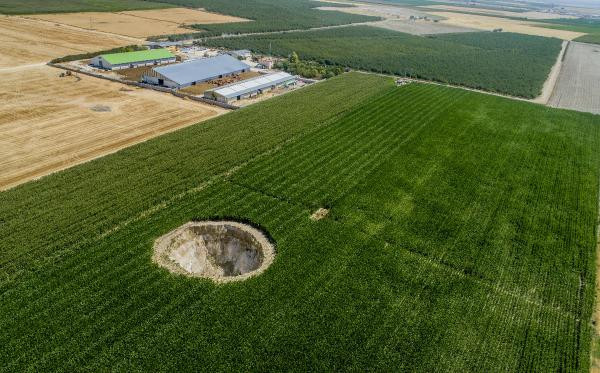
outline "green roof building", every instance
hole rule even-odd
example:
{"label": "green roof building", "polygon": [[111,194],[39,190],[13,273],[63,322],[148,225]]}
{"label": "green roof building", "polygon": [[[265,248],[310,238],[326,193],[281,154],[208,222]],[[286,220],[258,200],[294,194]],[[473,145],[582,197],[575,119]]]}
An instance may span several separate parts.
{"label": "green roof building", "polygon": [[129,52],[105,54],[94,57],[91,61],[91,65],[101,68],[109,70],[140,67],[143,66],[151,66],[174,62],[176,61],[176,57],[168,49],[148,49],[150,50],[145,50]]}

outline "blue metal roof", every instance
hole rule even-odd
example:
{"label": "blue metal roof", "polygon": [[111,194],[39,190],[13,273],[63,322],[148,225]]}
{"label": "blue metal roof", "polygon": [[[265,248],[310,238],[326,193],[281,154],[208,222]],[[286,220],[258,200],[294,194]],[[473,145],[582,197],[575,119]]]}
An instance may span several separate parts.
{"label": "blue metal roof", "polygon": [[192,60],[177,64],[154,68],[154,71],[160,74],[166,78],[180,85],[186,85],[195,82],[208,80],[217,78],[221,75],[227,75],[251,68],[248,65],[228,55],[220,55],[215,57]]}
{"label": "blue metal roof", "polygon": [[215,89],[209,90],[206,92],[213,92],[229,99],[242,95],[256,91],[296,80],[293,76],[285,72],[279,72],[277,73],[264,75],[223,86]]}

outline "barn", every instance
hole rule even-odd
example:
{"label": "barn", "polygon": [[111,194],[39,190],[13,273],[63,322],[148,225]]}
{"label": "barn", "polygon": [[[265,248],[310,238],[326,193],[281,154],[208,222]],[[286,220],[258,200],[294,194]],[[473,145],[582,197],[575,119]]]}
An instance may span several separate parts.
{"label": "barn", "polygon": [[209,90],[204,93],[204,97],[221,102],[225,103],[255,96],[278,87],[294,85],[296,82],[296,78],[288,73],[282,72],[278,72],[249,79],[238,82],[232,84]]}
{"label": "barn", "polygon": [[220,55],[215,57],[191,60],[178,64],[154,68],[149,72],[142,76],[143,81],[147,83],[162,86],[179,89],[207,81],[237,74],[244,72],[249,71],[250,66],[228,55]]}
{"label": "barn", "polygon": [[95,57],[91,59],[91,65],[97,67],[109,70],[121,69],[157,65],[175,62],[177,58],[168,49],[152,49],[150,50],[145,50],[119,53],[103,54]]}

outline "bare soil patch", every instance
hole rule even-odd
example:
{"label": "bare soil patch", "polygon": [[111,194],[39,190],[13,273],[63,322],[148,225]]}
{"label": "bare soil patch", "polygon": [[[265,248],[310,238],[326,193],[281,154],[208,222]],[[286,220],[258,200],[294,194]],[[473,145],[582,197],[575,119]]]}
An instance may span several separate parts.
{"label": "bare soil patch", "polygon": [[541,95],[531,101],[543,104],[547,104],[553,92],[560,73],[562,68],[562,63],[567,46],[571,42],[563,41],[561,51],[558,56],[556,61],[550,72],[548,77],[544,83]]}
{"label": "bare soil patch", "polygon": [[531,22],[498,17],[456,13],[452,12],[430,12],[431,15],[443,18],[439,23],[461,27],[466,27],[481,30],[485,30],[490,31],[497,28],[501,28],[505,32],[512,32],[525,34],[559,38],[565,40],[571,40],[577,37],[584,35],[583,33],[539,27],[539,23],[535,23]]}
{"label": "bare soil patch", "polygon": [[[395,6],[376,4],[369,5],[365,4],[344,8],[332,7],[323,7],[317,8],[323,10],[332,10],[355,14],[380,17],[384,18],[384,21],[374,22],[370,22],[369,25],[384,28],[415,35],[423,35],[445,33],[470,32],[478,30],[470,28],[445,24],[438,22],[433,22],[440,17],[433,17],[429,14],[414,8],[406,8]],[[411,16],[416,17],[428,17],[428,19],[410,19]]]}
{"label": "bare soil patch", "polygon": [[153,261],[173,273],[194,277],[207,278],[219,283],[245,280],[261,273],[272,264],[275,254],[274,247],[262,232],[250,225],[229,221],[204,221],[200,222],[190,222],[170,232],[156,240],[154,246]]}
{"label": "bare soil patch", "polygon": [[114,12],[89,12],[33,15],[28,17],[82,28],[141,38],[158,35],[186,33],[191,31],[184,25],[197,24],[204,24],[238,22],[249,21],[241,18],[206,12],[202,10],[183,8],[169,8],[166,9]]}
{"label": "bare soil patch", "polygon": [[131,40],[116,36],[103,34],[45,22],[33,20],[21,17],[10,17],[0,16],[0,45],[2,45],[2,52],[0,56],[0,68],[14,67],[27,64],[33,64],[47,62],[51,59],[71,54],[76,54],[114,48],[120,46],[131,44]]}
{"label": "bare soil patch", "polygon": [[328,209],[324,208],[319,208],[310,216],[311,220],[316,221],[320,220],[324,218],[328,215],[329,211]]}
{"label": "bare soil patch", "polygon": [[124,69],[114,70],[113,73],[121,77],[122,79],[132,81],[139,82],[143,74],[150,72],[156,66],[146,66],[142,67]]}
{"label": "bare soil patch", "polygon": [[566,52],[558,78],[552,94],[548,102],[550,106],[600,114],[600,46],[596,45],[575,42],[571,42]]}
{"label": "bare soil patch", "polygon": [[9,188],[19,184],[113,152],[148,139],[219,115],[228,111],[217,107],[177,98],[171,95],[144,89],[124,87],[120,84],[82,75],[59,78],[62,70],[44,66],[0,73],[0,77],[4,84],[0,85],[0,181],[0,190]]}
{"label": "bare soil patch", "polygon": [[210,81],[204,83],[198,84],[181,89],[180,91],[193,95],[201,95],[207,90],[219,87],[225,85],[234,83],[243,80],[252,78],[261,75],[260,73],[253,71],[249,71],[240,74]]}

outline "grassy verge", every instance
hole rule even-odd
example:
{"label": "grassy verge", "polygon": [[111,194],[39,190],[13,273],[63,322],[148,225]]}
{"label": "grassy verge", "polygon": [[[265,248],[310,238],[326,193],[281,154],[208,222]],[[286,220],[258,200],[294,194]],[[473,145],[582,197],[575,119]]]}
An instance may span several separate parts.
{"label": "grassy verge", "polygon": [[57,58],[50,61],[52,63],[60,63],[85,59],[89,59],[103,54],[117,53],[137,51],[141,50],[145,50],[148,48],[144,46],[134,45],[128,45],[130,46],[119,47],[107,50],[86,53],[74,55],[70,55],[62,57]]}

